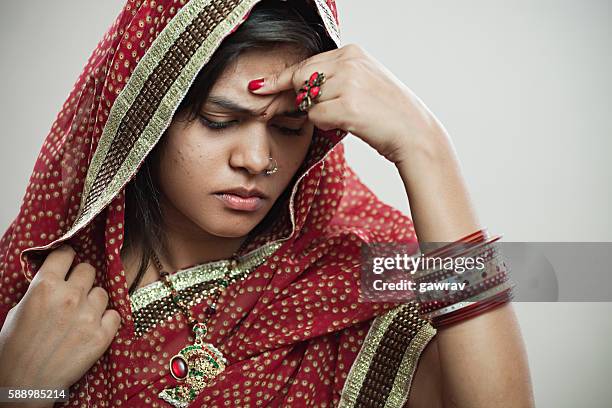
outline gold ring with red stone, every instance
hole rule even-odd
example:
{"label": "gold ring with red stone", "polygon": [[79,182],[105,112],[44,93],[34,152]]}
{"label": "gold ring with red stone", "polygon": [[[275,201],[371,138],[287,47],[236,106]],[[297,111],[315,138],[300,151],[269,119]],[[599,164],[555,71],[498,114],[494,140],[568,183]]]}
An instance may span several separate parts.
{"label": "gold ring with red stone", "polygon": [[324,73],[320,72],[314,72],[310,77],[304,84],[300,89],[297,94],[295,102],[296,106],[299,111],[307,111],[320,97],[322,93],[321,89],[321,85],[325,82],[325,77]]}

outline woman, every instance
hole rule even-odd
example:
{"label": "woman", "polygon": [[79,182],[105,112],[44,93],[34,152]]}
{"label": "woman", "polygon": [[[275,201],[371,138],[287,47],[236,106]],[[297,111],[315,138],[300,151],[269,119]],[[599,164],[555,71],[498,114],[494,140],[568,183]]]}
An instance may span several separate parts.
{"label": "woman", "polygon": [[[532,406],[527,362],[511,305],[497,297],[479,315],[446,313],[456,324],[442,328],[441,321],[427,318],[433,311],[416,302],[360,302],[361,248],[371,243],[401,243],[413,248],[418,241],[454,241],[462,237],[489,243],[471,207],[448,134],[414,94],[356,45],[340,47],[334,1],[129,1],[93,54],[43,146],[20,213],[0,242],[4,323],[0,335],[0,385],[18,387],[70,387],[70,405],[93,406]],[[345,163],[341,141],[348,132],[362,139],[396,165],[406,188],[415,222],[378,200]],[[34,354],[27,344],[39,344]]]}

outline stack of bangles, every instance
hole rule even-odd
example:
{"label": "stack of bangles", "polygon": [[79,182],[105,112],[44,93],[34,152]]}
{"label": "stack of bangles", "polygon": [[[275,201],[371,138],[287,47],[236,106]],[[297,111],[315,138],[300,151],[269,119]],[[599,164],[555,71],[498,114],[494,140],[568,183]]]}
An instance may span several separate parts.
{"label": "stack of bangles", "polygon": [[513,290],[515,284],[510,280],[509,271],[497,242],[502,236],[489,237],[485,228],[454,242],[424,255],[425,258],[442,259],[446,262],[450,258],[470,258],[475,259],[479,258],[484,267],[478,268],[466,268],[460,273],[453,268],[436,267],[417,271],[414,276],[416,285],[444,282],[461,284],[465,283],[464,289],[454,291],[444,290],[421,293],[417,294],[420,315],[431,322],[434,327],[438,328],[450,325],[476,316],[496,307],[511,301],[514,295]]}

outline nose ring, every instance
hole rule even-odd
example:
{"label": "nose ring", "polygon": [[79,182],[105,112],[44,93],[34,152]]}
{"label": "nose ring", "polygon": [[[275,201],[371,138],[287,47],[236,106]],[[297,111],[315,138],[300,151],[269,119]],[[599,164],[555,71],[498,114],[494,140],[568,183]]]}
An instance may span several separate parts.
{"label": "nose ring", "polygon": [[274,163],[274,166],[271,168],[266,169],[265,173],[266,175],[270,175],[276,173],[278,170],[278,164],[276,160],[271,157],[269,157],[269,161]]}

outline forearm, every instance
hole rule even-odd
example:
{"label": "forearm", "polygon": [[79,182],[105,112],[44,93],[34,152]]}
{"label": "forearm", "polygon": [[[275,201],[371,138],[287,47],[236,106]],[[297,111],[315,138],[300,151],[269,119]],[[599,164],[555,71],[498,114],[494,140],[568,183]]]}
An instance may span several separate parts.
{"label": "forearm", "polygon": [[[441,369],[444,406],[461,407],[530,407],[534,405],[527,359],[519,327],[511,304],[506,304],[491,311],[446,328],[439,329],[437,336],[438,353]],[[410,147],[408,152],[396,164],[406,189],[417,236],[420,242],[451,242],[482,228],[478,220],[461,173],[460,165],[449,138],[444,134],[436,134]]]}

